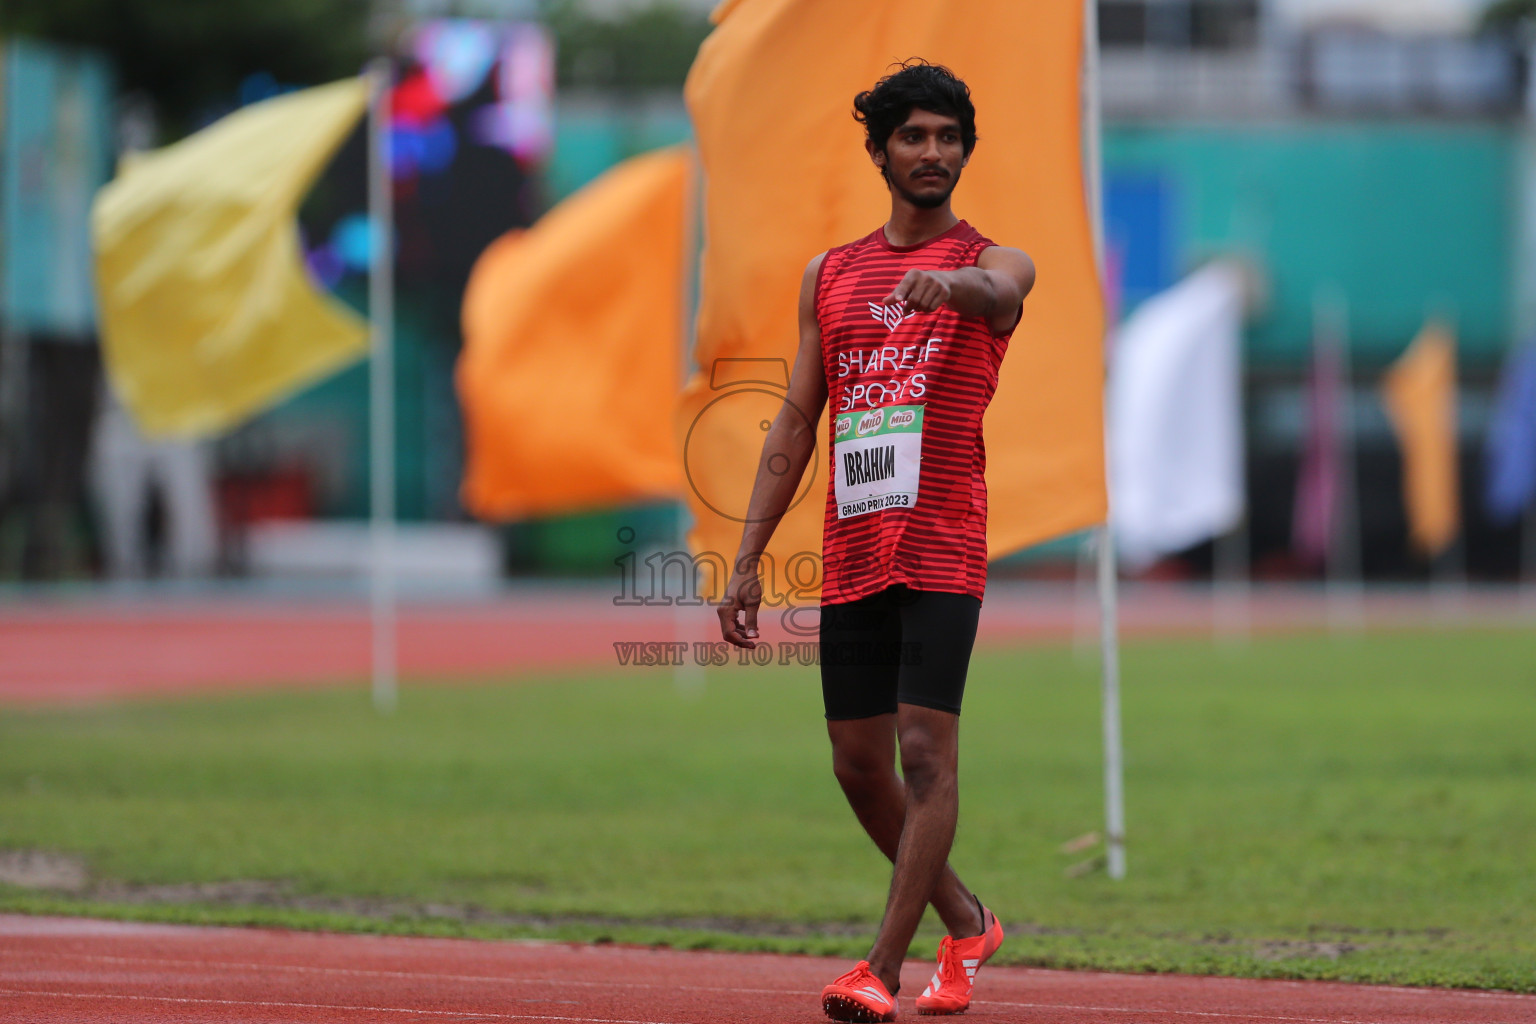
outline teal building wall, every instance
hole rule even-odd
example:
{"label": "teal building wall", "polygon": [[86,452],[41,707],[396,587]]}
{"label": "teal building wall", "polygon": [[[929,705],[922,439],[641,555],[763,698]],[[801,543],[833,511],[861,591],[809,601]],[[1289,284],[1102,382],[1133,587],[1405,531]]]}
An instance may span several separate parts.
{"label": "teal building wall", "polygon": [[650,150],[683,142],[691,138],[691,125],[682,105],[640,105],[615,100],[607,104],[585,104],[575,109],[562,107],[557,116],[554,145],[546,176],[546,192],[552,203],[564,198],[620,161]]}
{"label": "teal building wall", "polygon": [[1304,122],[1204,125],[1117,124],[1104,130],[1104,168],[1107,183],[1124,176],[1161,182],[1168,205],[1170,263],[1181,273],[1212,253],[1238,247],[1260,255],[1270,276],[1272,307],[1250,332],[1248,356],[1253,367],[1298,365],[1306,359],[1314,296],[1320,287],[1338,287],[1347,297],[1356,366],[1378,365],[1398,356],[1432,310],[1452,316],[1458,325],[1461,359],[1471,364],[1496,362],[1510,340],[1513,313],[1512,268],[1516,246],[1519,132],[1503,123]]}

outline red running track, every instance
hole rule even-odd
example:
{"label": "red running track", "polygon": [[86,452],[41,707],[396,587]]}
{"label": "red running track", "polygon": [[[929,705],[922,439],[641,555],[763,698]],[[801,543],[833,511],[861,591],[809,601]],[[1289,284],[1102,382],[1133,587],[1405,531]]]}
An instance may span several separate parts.
{"label": "red running track", "polygon": [[[370,624],[367,606],[358,602],[212,594],[200,599],[142,596],[0,603],[0,704],[65,704],[214,691],[361,683],[369,674]],[[617,664],[615,641],[720,640],[712,608],[620,607],[603,587],[529,587],[474,601],[402,604],[399,613],[399,656],[402,675],[413,682],[608,668]],[[1258,587],[1239,613],[1218,614],[1206,587],[1128,586],[1121,600],[1121,623],[1127,635],[1209,634],[1218,620],[1266,632],[1327,628],[1329,611],[1317,588]],[[997,584],[989,591],[981,621],[982,646],[1072,639],[1092,645],[1097,613],[1091,593],[1066,586]],[[1536,591],[1475,590],[1445,598],[1421,590],[1371,591],[1352,611],[1354,625],[1394,628],[1536,624]],[[791,639],[774,611],[765,609],[760,620],[770,643]]]}
{"label": "red running track", "polygon": [[[0,1020],[53,1024],[110,1021],[125,1024],[304,1022],[548,1021],[581,1024],[773,1024],[822,1021],[817,996],[822,985],[850,966],[842,961],[803,957],[694,952],[623,947],[344,935],[119,923],[79,919],[0,915]],[[1124,975],[989,966],[982,972],[968,1020],[1069,1024],[1509,1024],[1536,1022],[1536,996],[1486,992],[1160,975]],[[903,974],[902,1017],[918,1019],[910,1001],[926,982],[932,966],[912,961]]]}

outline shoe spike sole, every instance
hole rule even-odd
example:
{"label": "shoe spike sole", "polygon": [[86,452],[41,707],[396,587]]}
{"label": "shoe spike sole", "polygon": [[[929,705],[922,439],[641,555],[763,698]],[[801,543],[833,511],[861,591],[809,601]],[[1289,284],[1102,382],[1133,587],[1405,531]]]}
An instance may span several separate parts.
{"label": "shoe spike sole", "polygon": [[896,1019],[893,1013],[877,1013],[857,1001],[841,996],[831,995],[823,998],[822,1004],[824,1013],[832,1020],[854,1024],[879,1024]]}

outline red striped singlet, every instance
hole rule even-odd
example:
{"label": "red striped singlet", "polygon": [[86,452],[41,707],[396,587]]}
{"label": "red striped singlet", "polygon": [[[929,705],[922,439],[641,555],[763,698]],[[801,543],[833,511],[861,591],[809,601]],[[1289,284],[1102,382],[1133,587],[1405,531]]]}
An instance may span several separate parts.
{"label": "red striped singlet", "polygon": [[982,417],[994,393],[1011,331],[995,336],[983,319],[965,318],[947,307],[931,313],[907,313],[880,304],[909,269],[950,270],[971,266],[992,243],[963,220],[942,234],[915,246],[890,245],[882,227],[858,241],[829,250],[819,271],[815,297],[829,397],[829,488],[825,515],[823,605],[853,601],[899,583],[918,589],[983,596],[986,580],[986,496]]}

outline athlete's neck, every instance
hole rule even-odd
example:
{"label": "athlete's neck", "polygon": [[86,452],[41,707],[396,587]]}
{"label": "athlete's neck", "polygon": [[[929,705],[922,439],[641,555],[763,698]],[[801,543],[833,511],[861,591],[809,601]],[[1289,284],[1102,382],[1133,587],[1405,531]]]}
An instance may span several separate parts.
{"label": "athlete's neck", "polygon": [[947,200],[942,206],[929,209],[919,207],[893,195],[891,216],[884,228],[886,239],[892,246],[903,247],[917,245],[936,237],[953,227],[959,221]]}

